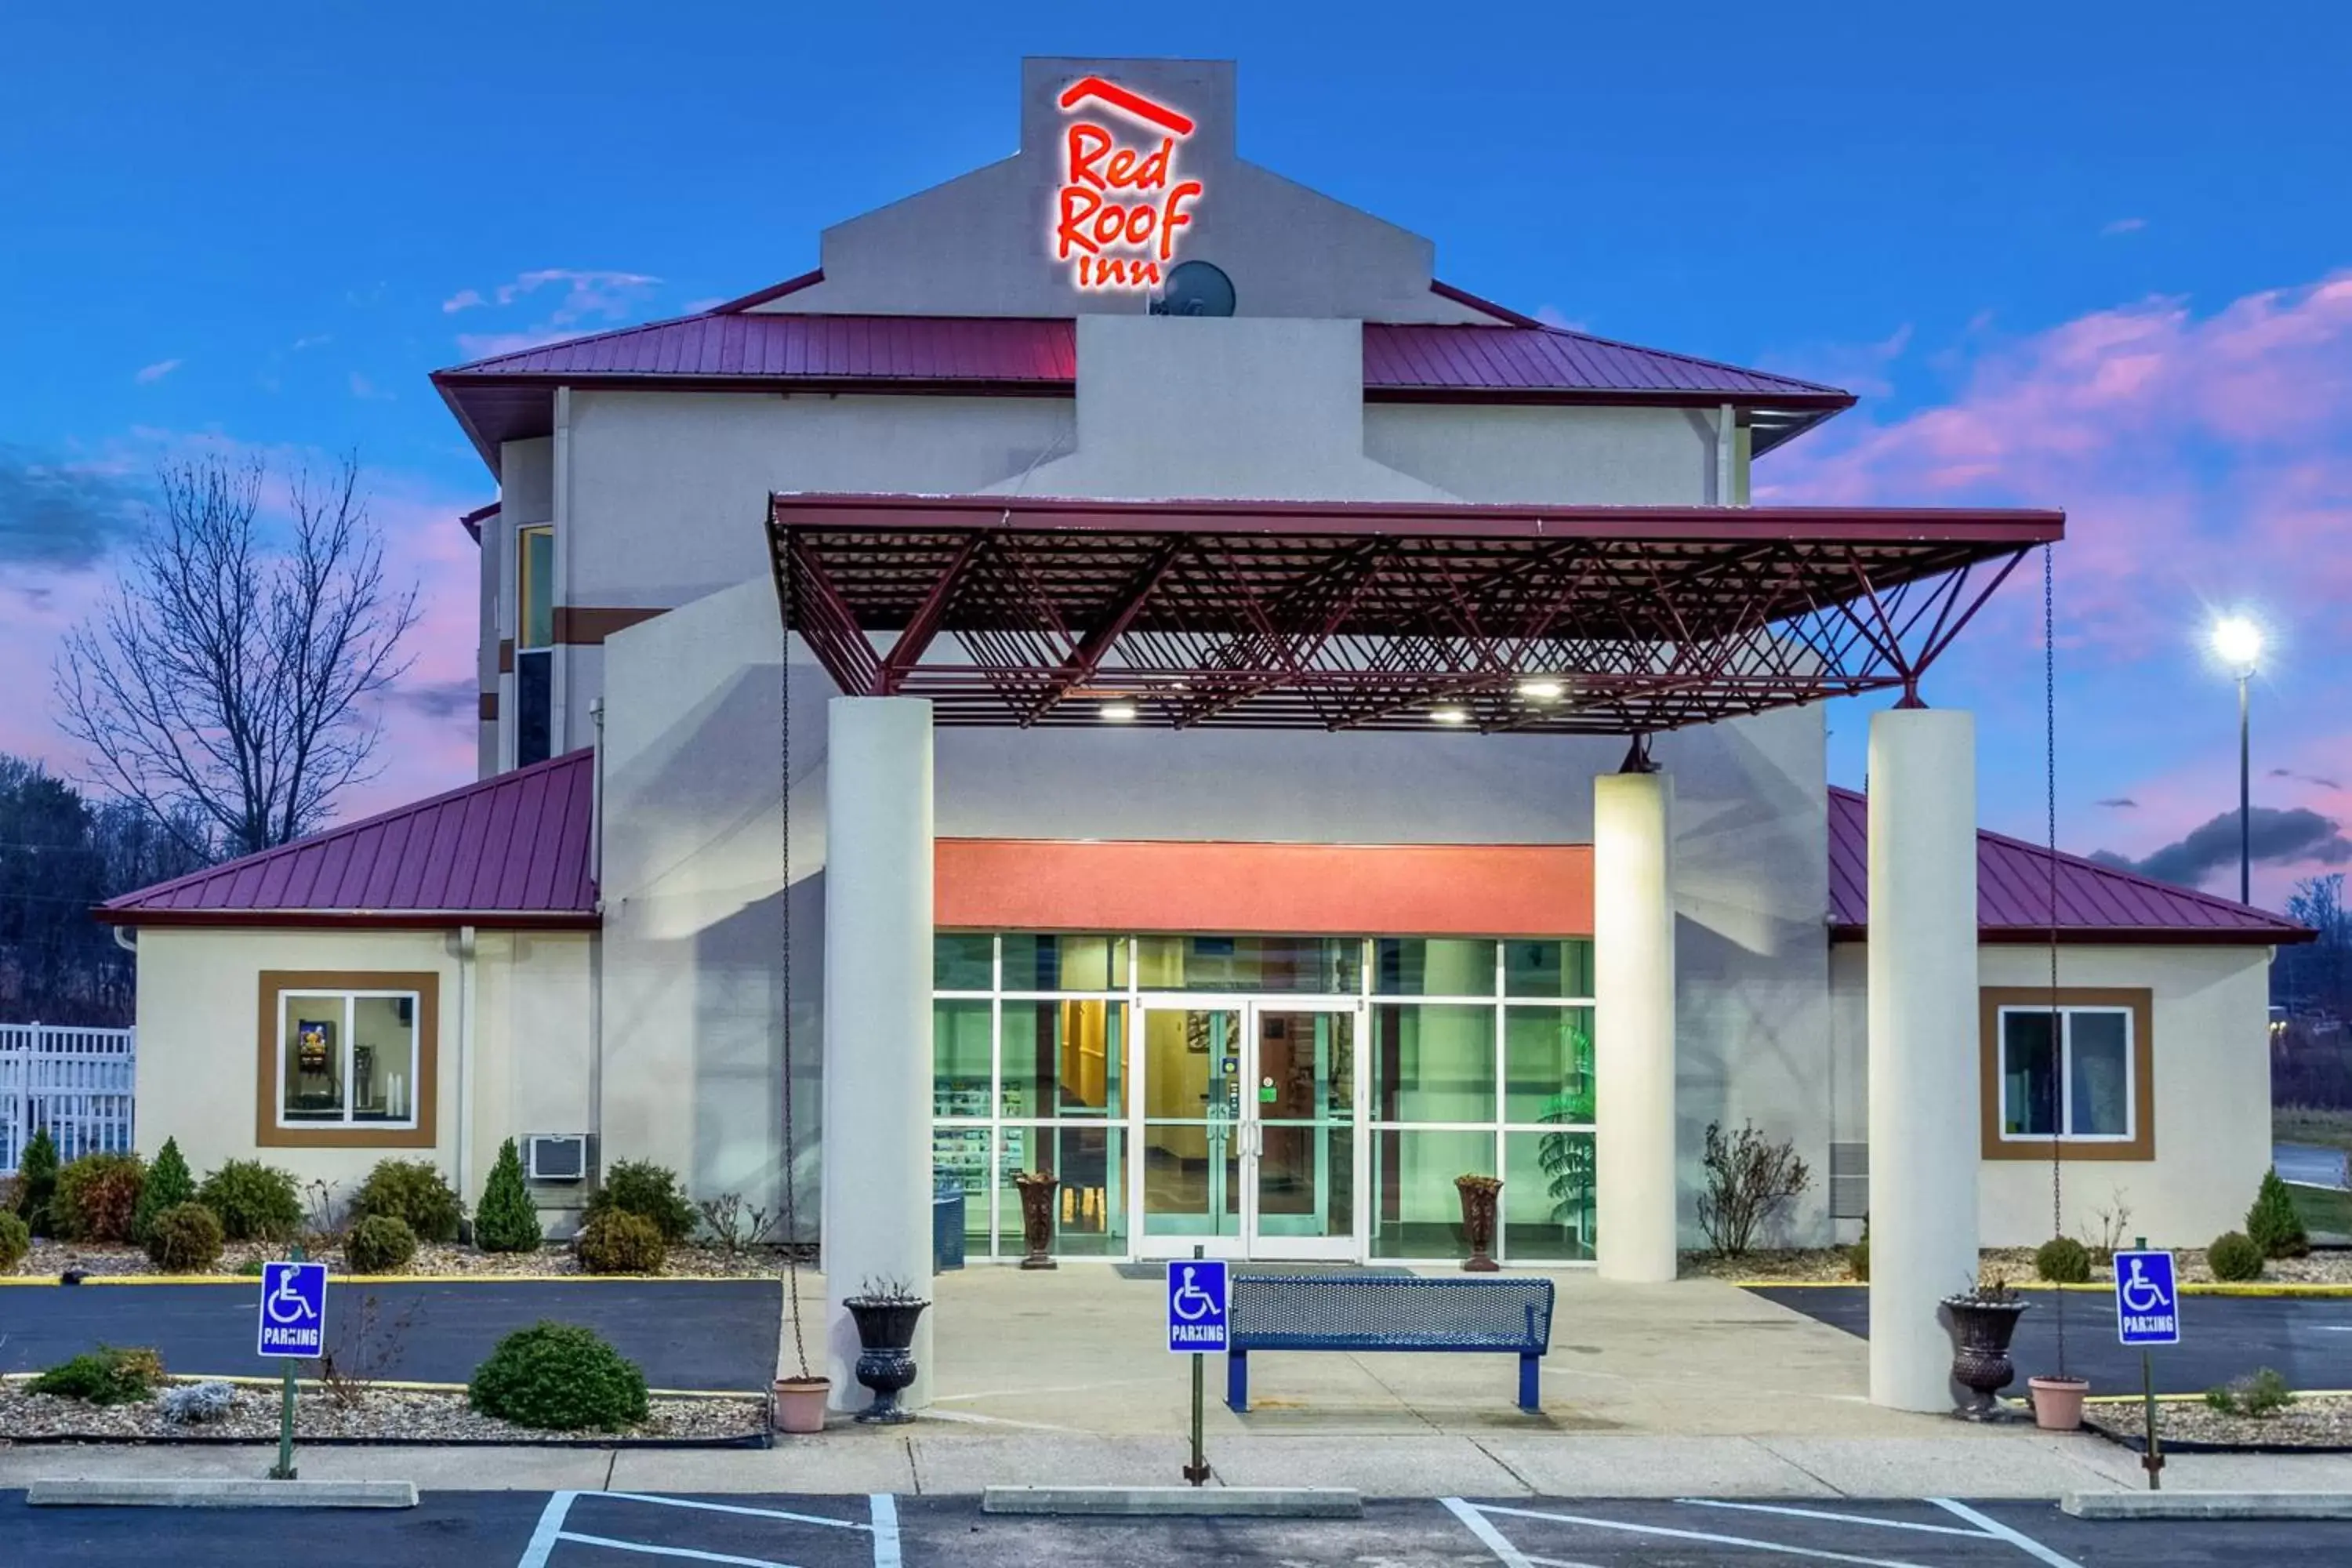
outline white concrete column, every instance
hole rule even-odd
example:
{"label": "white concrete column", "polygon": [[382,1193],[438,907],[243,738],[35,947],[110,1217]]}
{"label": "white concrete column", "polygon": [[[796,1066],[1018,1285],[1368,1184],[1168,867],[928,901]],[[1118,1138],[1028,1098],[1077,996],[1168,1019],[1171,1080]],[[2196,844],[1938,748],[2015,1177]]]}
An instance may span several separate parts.
{"label": "white concrete column", "polygon": [[[900,1280],[925,1295],[930,1293],[933,862],[933,748],[931,704],[917,698],[835,698],[828,702],[822,1150],[822,1245],[826,1301],[824,1344],[835,1408],[862,1409],[871,1397],[854,1377],[859,1339],[843,1302],[868,1281]],[[922,1376],[901,1398],[914,1405],[928,1398],[935,1305],[920,1321],[913,1350]]]}
{"label": "white concrete column", "polygon": [[1672,787],[1668,774],[1657,772],[1607,774],[1595,777],[1593,921],[1595,969],[1596,1215],[1599,1273],[1605,1279],[1627,1282],[1672,1281],[1677,1274],[1675,920],[1672,879]]}
{"label": "white concrete column", "polygon": [[1871,719],[1868,785],[1867,1070],[1871,1259],[1869,1349],[1871,1400],[1881,1406],[1930,1412],[1952,1409],[1949,1337],[1937,1318],[1940,1299],[1974,1283],[1977,1270],[1979,1116],[1974,721],[1968,712],[1912,709],[1881,711]]}

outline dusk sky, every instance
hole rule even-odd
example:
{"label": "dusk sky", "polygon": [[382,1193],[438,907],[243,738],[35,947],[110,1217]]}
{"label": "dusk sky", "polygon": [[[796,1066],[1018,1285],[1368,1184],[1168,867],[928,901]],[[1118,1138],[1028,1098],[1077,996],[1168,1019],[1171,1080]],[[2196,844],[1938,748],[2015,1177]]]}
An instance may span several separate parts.
{"label": "dusk sky", "polygon": [[[2255,687],[2255,800],[2265,815],[2257,902],[2352,858],[2352,672],[2343,625],[2352,593],[2352,127],[2343,110],[2352,11],[2340,5],[1749,6],[1685,5],[1127,6],[442,5],[8,7],[1,13],[0,244],[0,747],[79,771],[49,713],[49,669],[62,629],[89,610],[161,460],[210,444],[292,465],[358,449],[399,571],[425,583],[415,664],[388,710],[389,765],[346,816],[463,782],[474,773],[475,550],[455,520],[496,489],[425,378],[433,369],[531,342],[687,312],[809,268],[821,228],[1012,152],[1022,55],[1195,55],[1239,60],[1243,155],[1432,237],[1446,281],[1578,330],[1843,384],[1864,405],[1758,464],[1758,501],[2054,504],[2071,514],[2057,563],[2060,840],[2235,891],[2235,827],[2218,858],[2180,842],[2236,804],[2235,699],[2201,644],[2214,614],[2243,608],[2265,625],[2273,650]],[[1976,622],[1925,695],[1979,713],[1984,824],[2035,839],[2043,834],[2039,563]],[[1864,707],[1831,709],[1832,780],[1862,784]]]}

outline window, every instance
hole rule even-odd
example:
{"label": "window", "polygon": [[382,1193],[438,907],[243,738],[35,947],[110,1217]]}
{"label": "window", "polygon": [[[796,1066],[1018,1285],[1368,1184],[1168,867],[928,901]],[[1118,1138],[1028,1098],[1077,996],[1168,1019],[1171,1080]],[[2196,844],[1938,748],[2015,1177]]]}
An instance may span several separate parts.
{"label": "window", "polygon": [[435,973],[320,973],[272,972],[261,976],[257,1142],[265,1146],[433,1147],[438,979]]}
{"label": "window", "polygon": [[517,596],[515,763],[519,767],[546,760],[553,752],[552,693],[553,629],[553,535],[551,527],[540,525],[517,530]]}
{"label": "window", "polygon": [[2064,1158],[2152,1159],[2151,1003],[2147,991],[2060,989],[2054,1005],[2046,989],[2019,988],[1985,991],[1985,1158],[2047,1158],[2054,1142]]}

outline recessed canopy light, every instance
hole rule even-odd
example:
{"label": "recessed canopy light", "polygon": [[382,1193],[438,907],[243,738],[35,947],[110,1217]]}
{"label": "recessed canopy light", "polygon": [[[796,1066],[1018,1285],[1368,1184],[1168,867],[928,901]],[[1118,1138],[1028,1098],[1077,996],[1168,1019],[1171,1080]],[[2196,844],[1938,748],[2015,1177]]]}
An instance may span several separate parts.
{"label": "recessed canopy light", "polygon": [[1556,701],[1565,695],[1565,686],[1560,680],[1548,678],[1536,678],[1522,680],[1517,689],[1521,697],[1531,701],[1544,702]]}
{"label": "recessed canopy light", "polygon": [[1444,707],[1432,710],[1430,717],[1433,722],[1447,725],[1461,725],[1468,721],[1469,715],[1466,710],[1457,707]]}
{"label": "recessed canopy light", "polygon": [[1114,700],[1103,703],[1099,710],[1099,715],[1102,720],[1108,722],[1121,723],[1133,722],[1138,717],[1138,708],[1133,702],[1125,700]]}

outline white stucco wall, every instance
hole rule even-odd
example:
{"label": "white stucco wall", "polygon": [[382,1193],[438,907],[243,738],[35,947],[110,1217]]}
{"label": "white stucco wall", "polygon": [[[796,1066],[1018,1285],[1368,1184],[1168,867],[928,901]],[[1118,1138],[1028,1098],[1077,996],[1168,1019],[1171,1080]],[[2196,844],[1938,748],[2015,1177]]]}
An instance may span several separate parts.
{"label": "white stucco wall", "polygon": [[[2061,987],[2146,988],[2152,992],[2154,1020],[2155,1158],[2150,1162],[2064,1161],[2062,1171],[2063,1230],[2078,1238],[2099,1229],[2098,1210],[2130,1209],[2129,1234],[2145,1235],[2157,1247],[2203,1247],[2223,1230],[2238,1228],[2271,1160],[2267,952],[2260,947],[2065,946],[2060,948]],[[2037,1246],[2051,1237],[2051,1167],[2045,1159],[1980,1162],[1979,1226],[1984,1246]],[[1862,943],[1841,943],[1832,963],[1835,1100],[1839,1138],[1862,1140],[1864,1050]],[[2035,988],[2048,985],[2048,949],[2027,944],[1985,944],[1979,951],[1980,985]]]}
{"label": "white stucco wall", "polygon": [[1362,406],[1363,452],[1368,458],[1468,500],[1496,503],[1704,504],[1712,501],[1715,414],[1704,410],[1372,403]]}

